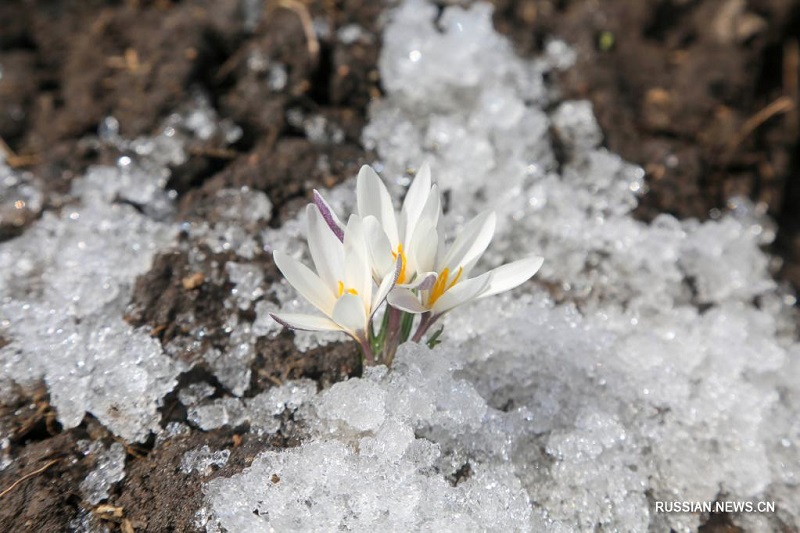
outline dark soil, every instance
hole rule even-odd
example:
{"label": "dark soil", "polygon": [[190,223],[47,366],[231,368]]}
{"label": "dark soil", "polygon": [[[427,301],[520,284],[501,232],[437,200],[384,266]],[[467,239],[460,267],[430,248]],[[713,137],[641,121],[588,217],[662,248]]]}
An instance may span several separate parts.
{"label": "dark soil", "polygon": [[[58,208],[71,179],[93,163],[113,161],[116,155],[78,142],[109,115],[118,119],[122,136],[151,135],[176,107],[191,100],[197,87],[208,94],[221,117],[229,118],[242,127],[244,135],[232,148],[212,143],[192,148],[189,162],[174,170],[170,186],[179,192],[178,208],[181,219],[214,221],[214,196],[219,189],[245,186],[267,193],[274,205],[273,226],[293,214],[315,187],[330,186],[354,174],[370,158],[359,142],[369,100],[378,93],[376,64],[379,51],[377,21],[381,5],[365,0],[269,3],[248,30],[240,2],[233,0],[89,2],[10,1],[0,4],[0,134],[11,165],[28,169],[43,180],[49,210]],[[216,475],[230,475],[248,465],[260,450],[297,444],[297,433],[288,425],[270,442],[259,441],[243,431],[192,432],[187,436],[130,450],[124,479],[104,507],[82,502],[78,486],[94,464],[76,448],[80,439],[109,439],[108,435],[89,417],[78,429],[61,432],[45,399],[33,400],[33,393],[18,392],[18,400],[0,412],[0,428],[14,432],[10,450],[15,463],[0,473],[0,490],[15,486],[0,501],[0,531],[67,531],[71,522],[87,511],[112,530],[191,531],[202,499],[199,482],[178,471],[183,453],[208,443],[212,450],[231,449],[231,459]],[[190,334],[181,317],[193,316],[207,331],[202,348],[226,345],[224,298],[233,288],[222,268],[234,255],[208,253],[203,265],[189,265],[188,251],[194,244],[186,236],[178,247],[157,257],[150,272],[137,281],[129,316],[131,323],[148,326],[165,343]],[[350,343],[299,353],[286,332],[273,341],[259,341],[249,396],[287,379],[310,377],[325,386],[361,371],[358,353]],[[289,111],[301,116],[321,115],[345,136],[339,144],[306,138],[301,126],[286,119]],[[348,24],[359,24],[371,37],[344,44],[336,39],[336,30]],[[263,66],[280,63],[286,68],[286,84],[271,89]],[[164,421],[185,420],[185,411],[172,393],[165,401]],[[303,26],[305,16],[328,26],[327,36],[310,42]],[[201,363],[178,387],[204,380],[226,393]],[[263,268],[268,284],[278,276],[269,254],[261,253],[251,261]],[[5,239],[21,233],[34,216],[0,231]],[[183,281],[200,272],[203,280],[194,286]],[[55,459],[45,471],[25,477]],[[197,353],[185,352],[181,357],[193,361]],[[252,312],[241,319],[253,321]]]}
{"label": "dark soil", "polygon": [[0,474],[0,481],[5,489],[10,488],[15,481],[40,470],[40,473],[24,480],[4,496],[0,508],[0,522],[2,531],[67,531],[69,523],[78,513],[81,507],[78,486],[92,466],[77,447],[77,441],[86,437],[74,430],[52,436],[45,440],[30,443],[18,450],[13,464]]}
{"label": "dark soil", "polygon": [[[129,459],[126,469],[126,478],[118,489],[119,496],[113,499],[114,505],[122,508],[125,516],[130,522],[135,531],[172,531],[179,532],[196,530],[196,513],[202,506],[201,481],[206,482],[218,476],[230,476],[248,467],[259,453],[296,444],[280,437],[268,442],[245,433],[238,434],[232,430],[218,430],[210,432],[193,431],[189,436],[173,438],[143,457]],[[224,466],[206,476],[196,472],[189,474],[182,473],[179,467],[185,453],[207,445],[211,451],[230,450],[230,457]],[[171,495],[167,496],[167,487],[172,487]]]}
{"label": "dark soil", "polygon": [[[40,408],[47,405],[42,389],[35,391],[18,391],[17,401],[9,405],[0,405],[0,420],[20,422],[11,430],[16,450],[14,463],[0,474],[0,485],[4,490],[14,487],[4,495],[0,509],[0,532],[57,532],[74,530],[74,523],[82,512],[90,511],[94,523],[118,530],[130,525],[136,531],[195,531],[195,514],[202,505],[201,481],[208,481],[220,475],[229,476],[242,470],[251,464],[256,455],[264,451],[298,445],[297,438],[278,434],[270,439],[260,439],[246,432],[246,428],[225,428],[209,432],[193,431],[187,435],[175,437],[156,446],[140,445],[127,446],[126,478],[114,489],[108,503],[92,507],[83,501],[78,487],[88,472],[95,468],[94,457],[84,453],[85,441],[101,441],[110,445],[115,439],[90,416],[77,428],[62,432],[48,421]],[[199,472],[185,473],[179,470],[184,453],[207,445],[211,451],[230,450],[230,457],[224,466],[205,475]],[[293,433],[291,420],[286,420],[283,433]]]}
{"label": "dark soil", "polygon": [[[272,227],[294,214],[315,187],[332,185],[353,174],[370,158],[359,142],[369,100],[380,92],[377,68],[381,3],[367,0],[266,1],[252,28],[245,27],[244,3],[237,0],[149,0],[107,1],[5,0],[0,3],[0,139],[12,165],[29,170],[45,184],[45,210],[58,208],[72,178],[93,163],[111,161],[117,155],[78,141],[108,116],[115,116],[125,137],[154,133],[163,120],[198,89],[206,92],[220,115],[243,127],[244,137],[228,148],[216,140],[193,148],[188,162],[174,170],[170,186],[178,191],[179,218],[214,222],[214,195],[221,188],[246,186],[266,193],[275,205]],[[578,64],[559,80],[567,97],[591,99],[611,149],[646,168],[649,189],[637,213],[645,221],[662,212],[707,219],[739,193],[766,204],[781,226],[777,247],[785,259],[783,276],[800,286],[800,186],[797,155],[798,114],[786,104],[797,101],[800,0],[603,0],[495,0],[497,28],[510,34],[522,54],[540,51],[545,35],[561,36],[579,51]],[[0,498],[0,531],[62,531],[87,510],[112,530],[191,531],[201,499],[200,484],[178,470],[183,453],[201,446],[232,451],[227,465],[209,477],[239,472],[262,450],[295,445],[298,437],[290,424],[270,442],[259,441],[240,428],[191,433],[162,443],[129,448],[126,475],[104,509],[87,506],[76,487],[94,465],[76,444],[83,439],[111,441],[112,437],[89,416],[79,428],[63,432],[55,421],[44,391],[16,391],[10,405],[0,406],[0,433],[11,435],[12,466],[0,472],[0,491],[14,487]],[[157,257],[151,270],[137,281],[128,317],[132,324],[148,326],[164,344],[192,335],[184,317],[192,316],[207,330],[200,349],[226,346],[224,302],[232,287],[222,267],[233,255],[208,253],[201,265],[190,263],[191,238],[185,236],[176,248]],[[289,378],[310,377],[324,386],[360,372],[357,352],[351,343],[298,353],[288,332],[273,340],[260,339],[249,395]],[[301,126],[286,116],[320,115],[345,134],[342,144],[307,138]],[[336,29],[356,22],[372,36],[347,45],[336,40]],[[201,363],[180,381],[180,386],[205,380],[227,393]],[[185,411],[172,393],[165,401],[164,422],[185,420]],[[286,66],[286,86],[271,89],[265,64]],[[306,15],[328,26],[327,36],[309,40],[304,23]],[[279,276],[268,254],[261,254],[251,260],[263,269],[268,284]],[[29,216],[10,227],[0,227],[0,240],[19,234],[36,216]],[[199,353],[187,351],[180,357],[193,362]],[[245,311],[239,319],[253,321],[252,311]]]}
{"label": "dark soil", "polygon": [[798,157],[798,81],[800,77],[800,0],[605,0],[601,2],[576,0],[496,0],[495,26],[511,36],[521,53],[536,53],[544,47],[543,36],[556,35],[573,45],[578,53],[577,65],[559,79],[566,97],[592,100],[609,149],[644,167],[649,191],[642,197],[637,215],[647,221],[660,213],[704,219],[717,216],[731,197],[740,195],[766,205],[780,225],[775,249],[785,260],[780,276],[800,288],[800,161]]}

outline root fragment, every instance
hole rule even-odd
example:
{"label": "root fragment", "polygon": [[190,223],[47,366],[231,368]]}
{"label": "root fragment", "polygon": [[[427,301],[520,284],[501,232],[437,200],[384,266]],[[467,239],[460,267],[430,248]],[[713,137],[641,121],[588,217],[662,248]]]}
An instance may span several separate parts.
{"label": "root fragment", "polygon": [[18,486],[25,481],[40,474],[61,460],[57,458],[50,461],[43,466],[38,469],[23,476],[10,485],[9,487],[0,492],[0,498],[4,497],[12,491]]}

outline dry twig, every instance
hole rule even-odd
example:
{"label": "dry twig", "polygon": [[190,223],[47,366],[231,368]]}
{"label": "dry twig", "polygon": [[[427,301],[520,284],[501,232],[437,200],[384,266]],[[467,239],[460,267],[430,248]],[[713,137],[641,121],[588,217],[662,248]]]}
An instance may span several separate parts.
{"label": "dry twig", "polygon": [[34,403],[37,407],[36,412],[28,418],[18,427],[12,432],[12,441],[20,441],[34,429],[41,420],[44,420],[46,429],[52,436],[59,432],[54,426],[55,420],[55,413],[45,395],[38,395],[34,397]]}
{"label": "dry twig", "polygon": [[768,120],[774,116],[789,112],[795,108],[795,104],[791,99],[786,96],[781,96],[771,103],[757,112],[746,121],[737,134],[730,141],[727,148],[726,155],[730,156],[749,135]]}
{"label": "dry twig", "polygon": [[40,468],[23,476],[17,480],[10,486],[1,492],[0,493],[0,498],[4,497],[13,490],[19,485],[25,481],[43,472],[59,461],[61,459],[53,459]]}
{"label": "dry twig", "polygon": [[209,147],[203,147],[201,148],[190,148],[189,151],[190,155],[197,156],[228,160],[236,158],[239,154],[239,152],[230,149]]}
{"label": "dry twig", "polygon": [[296,0],[277,0],[277,7],[281,7],[289,10],[293,12],[299,17],[306,39],[308,52],[314,64],[316,64],[319,58],[320,46],[308,9],[304,4]]}
{"label": "dry twig", "polygon": [[39,157],[37,154],[25,155],[19,155],[14,152],[4,140],[0,136],[0,151],[4,154],[7,164],[14,169],[35,164],[39,162]]}
{"label": "dry twig", "polygon": [[796,140],[800,131],[800,116],[798,112],[797,104],[800,99],[800,46],[797,39],[789,39],[784,45],[783,78],[783,83],[784,95],[790,99],[795,105],[787,114],[787,128],[791,141]]}

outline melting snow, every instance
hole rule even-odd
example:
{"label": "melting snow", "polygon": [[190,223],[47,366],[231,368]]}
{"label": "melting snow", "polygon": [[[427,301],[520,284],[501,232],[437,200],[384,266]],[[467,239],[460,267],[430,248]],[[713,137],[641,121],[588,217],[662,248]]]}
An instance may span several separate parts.
{"label": "melting snow", "polygon": [[[697,530],[700,515],[655,513],[654,501],[774,500],[777,513],[737,515],[732,520],[750,530],[792,529],[800,526],[800,355],[790,298],[769,278],[767,256],[759,249],[774,238],[774,228],[758,209],[741,200],[720,220],[701,223],[663,215],[647,225],[630,216],[644,187],[644,171],[601,147],[602,135],[589,102],[561,101],[544,74],[573,65],[575,52],[558,39],[547,42],[543,56],[530,61],[517,57],[507,39],[493,30],[489,5],[439,8],[423,0],[407,0],[391,13],[384,31],[380,70],[386,97],[373,103],[363,141],[381,157],[377,168],[399,196],[414,168],[426,160],[449,200],[446,221],[452,230],[483,208],[498,211],[498,233],[484,267],[535,253],[547,258],[537,280],[508,295],[485,300],[447,316],[443,344],[432,350],[415,345],[402,346],[392,371],[380,367],[318,394],[314,382],[293,382],[246,399],[256,339],[279,331],[267,314],[277,309],[303,313],[306,305],[284,283],[265,288],[263,274],[249,264],[256,252],[277,249],[303,256],[301,219],[261,232],[273,208],[264,193],[230,189],[219,193],[214,223],[188,222],[181,229],[216,252],[235,252],[239,259],[223,267],[233,286],[226,307],[256,312],[255,322],[229,320],[230,346],[203,354],[221,384],[237,397],[210,399],[215,390],[199,384],[179,393],[191,424],[205,429],[246,424],[258,435],[278,432],[288,410],[307,435],[300,447],[262,453],[245,472],[209,482],[198,520],[210,532],[324,529],[379,530]],[[175,244],[172,196],[164,190],[170,164],[182,161],[184,136],[236,138],[240,129],[217,121],[206,102],[194,111],[172,117],[160,136],[130,141],[119,139],[113,118],[103,124],[100,138],[132,152],[114,167],[95,167],[73,183],[74,202],[45,215],[20,237],[0,244],[0,335],[10,343],[0,349],[3,376],[24,383],[44,378],[62,425],[75,427],[88,411],[120,437],[134,442],[159,429],[157,409],[183,369],[148,333],[122,320],[134,278],[147,271],[155,254]],[[32,176],[17,174],[0,161],[0,217],[8,218],[17,196],[24,195],[33,216],[41,210],[41,195]],[[119,450],[112,446],[83,488],[87,497],[101,501],[105,488],[119,480]],[[183,471],[205,473],[228,457],[202,448],[184,456]],[[296,117],[314,142],[336,142],[338,131],[319,117]],[[340,214],[353,210],[352,181],[325,194]],[[294,340],[300,350],[325,344],[339,337],[302,332]],[[186,425],[170,425],[159,438],[187,433]],[[352,27],[341,39],[362,39]],[[189,260],[201,261],[195,248]]]}
{"label": "melting snow", "polygon": [[[560,41],[550,41],[541,59],[518,59],[508,41],[492,29],[490,6],[447,7],[435,23],[438,8],[421,0],[407,0],[392,12],[384,33],[380,67],[386,97],[374,103],[364,141],[380,155],[379,169],[399,193],[408,182],[407,172],[427,160],[450,201],[447,217],[452,228],[486,207],[499,211],[498,234],[486,267],[535,252],[547,258],[538,279],[547,283],[549,293],[533,282],[510,295],[482,301],[447,318],[444,343],[431,352],[415,345],[402,348],[395,367],[342,383],[310,400],[305,410],[311,438],[299,448],[262,454],[244,473],[207,484],[209,530],[395,529],[490,530],[697,530],[700,515],[654,513],[654,501],[760,500],[777,502],[776,515],[735,515],[734,521],[756,531],[800,524],[800,424],[800,369],[791,308],[767,272],[768,258],[759,248],[775,236],[770,222],[745,201],[717,222],[680,221],[665,215],[646,225],[630,216],[644,187],[643,170],[600,147],[603,138],[588,102],[562,101],[542,77],[549,69],[570,67],[575,54]],[[298,220],[271,234],[272,246],[302,253]],[[340,207],[352,205],[352,182],[331,191]],[[564,149],[564,159],[558,162],[552,145],[557,141]],[[278,293],[279,300],[292,307],[297,296]],[[302,347],[320,340],[311,333],[300,341]]]}

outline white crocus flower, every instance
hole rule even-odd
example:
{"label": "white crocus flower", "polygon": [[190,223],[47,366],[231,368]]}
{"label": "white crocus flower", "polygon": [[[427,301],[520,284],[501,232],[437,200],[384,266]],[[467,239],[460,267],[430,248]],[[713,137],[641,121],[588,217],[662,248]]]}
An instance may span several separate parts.
{"label": "white crocus flower", "polygon": [[418,269],[435,271],[437,281],[428,289],[413,290],[398,286],[389,293],[388,302],[392,306],[410,313],[426,313],[430,323],[449,310],[476,299],[493,295],[515,288],[529,279],[538,271],[543,262],[543,258],[534,256],[506,264],[474,278],[470,278],[470,273],[487,248],[494,234],[496,223],[495,212],[487,211],[479,215],[467,224],[445,254],[441,229],[424,222],[417,230],[427,238],[426,245],[418,248]]}
{"label": "white crocus flower", "polygon": [[371,318],[394,284],[396,271],[389,272],[382,279],[377,291],[373,291],[373,280],[362,220],[357,214],[351,216],[343,233],[343,242],[331,231],[325,218],[316,205],[308,205],[307,212],[309,251],[317,272],[287,254],[276,250],[273,255],[276,264],[286,279],[301,295],[322,312],[325,316],[300,314],[277,313],[272,315],[275,320],[288,327],[303,330],[326,331],[343,331],[358,341],[365,349],[365,356],[370,360],[371,354],[368,349],[368,331]]}
{"label": "white crocus flower", "polygon": [[[429,164],[423,164],[413,180],[399,213],[395,212],[389,192],[376,172],[367,165],[362,166],[357,178],[357,200],[358,214],[363,218],[373,273],[376,280],[381,280],[395,270],[395,264],[399,262],[398,285],[414,288],[431,284],[435,278],[434,273],[417,269],[416,250],[419,246],[425,246],[426,236],[416,230],[424,223],[435,226],[441,214],[441,202],[437,186],[432,184]],[[321,194],[314,190],[314,202],[332,232],[342,241],[344,233],[342,223]]]}
{"label": "white crocus flower", "polygon": [[427,163],[421,166],[409,188],[399,214],[395,211],[389,192],[380,178],[372,168],[366,165],[361,168],[357,180],[357,205],[359,214],[363,219],[373,266],[373,271],[377,279],[381,279],[394,270],[395,262],[400,262],[397,285],[415,288],[433,281],[432,273],[421,268],[417,259],[419,247],[425,247],[428,236],[420,233],[417,229],[422,226],[436,226],[441,212],[441,203],[437,185],[432,184],[430,168]]}

